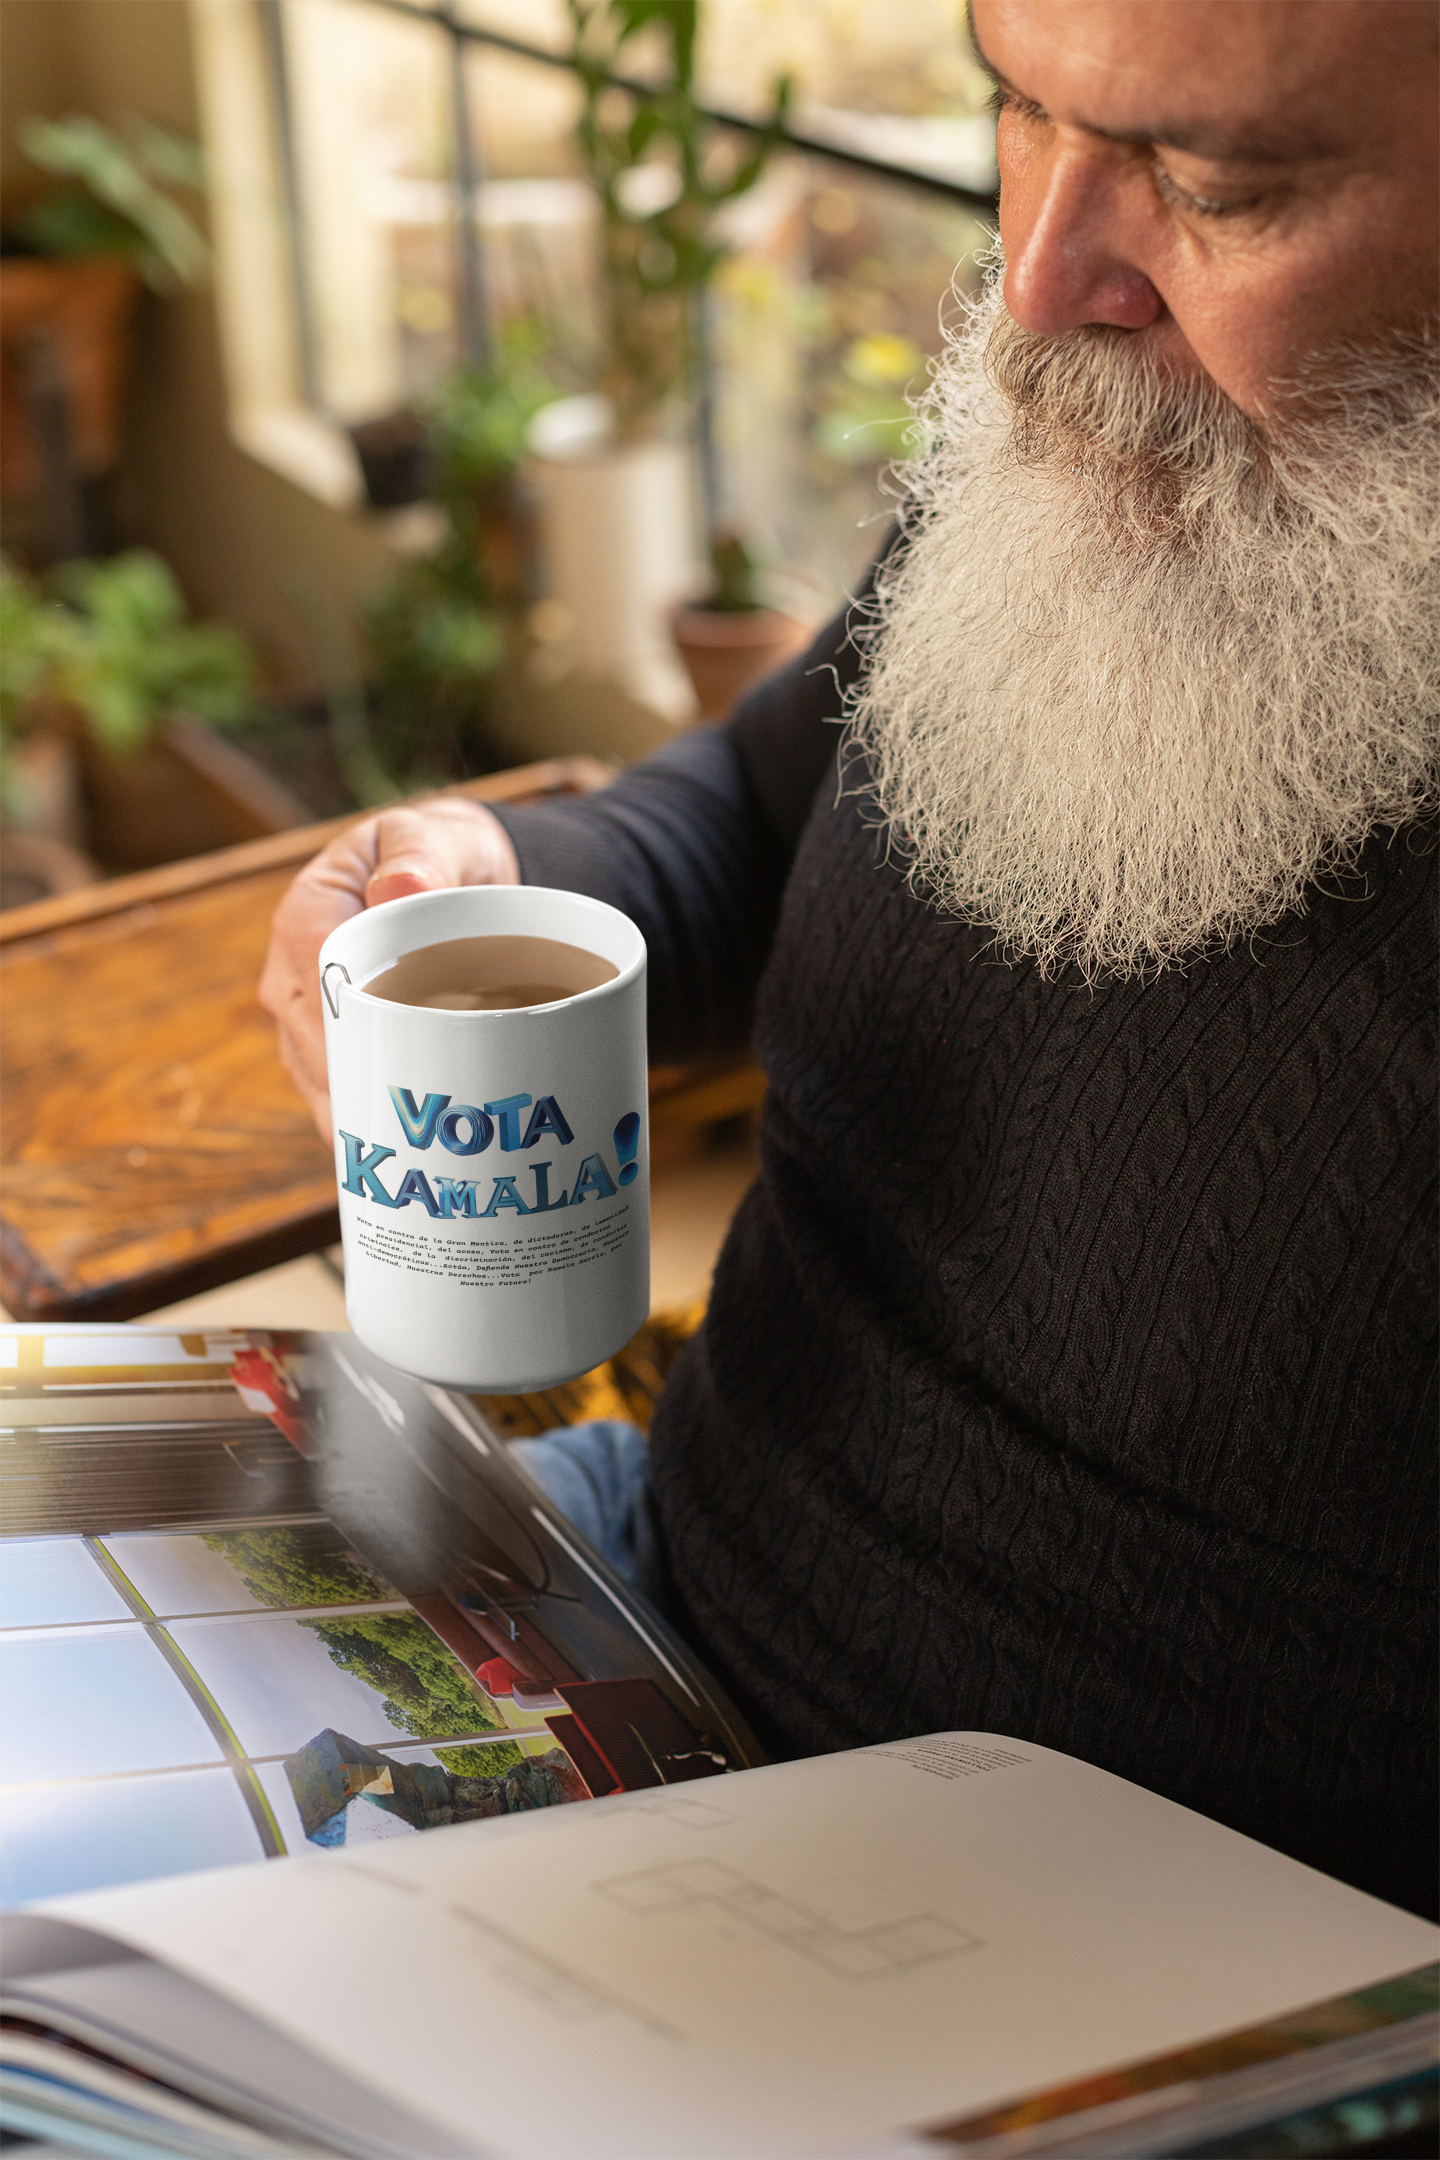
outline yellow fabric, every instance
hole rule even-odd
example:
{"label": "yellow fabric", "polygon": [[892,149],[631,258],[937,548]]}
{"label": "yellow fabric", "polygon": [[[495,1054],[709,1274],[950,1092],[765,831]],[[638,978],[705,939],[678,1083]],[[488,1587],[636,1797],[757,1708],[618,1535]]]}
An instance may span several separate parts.
{"label": "yellow fabric", "polygon": [[576,1380],[536,1394],[519,1396],[478,1395],[474,1398],[496,1430],[507,1440],[534,1436],[554,1427],[603,1418],[624,1418],[648,1432],[656,1398],[675,1357],[703,1319],[706,1303],[699,1299],[688,1306],[655,1313],[615,1357]]}

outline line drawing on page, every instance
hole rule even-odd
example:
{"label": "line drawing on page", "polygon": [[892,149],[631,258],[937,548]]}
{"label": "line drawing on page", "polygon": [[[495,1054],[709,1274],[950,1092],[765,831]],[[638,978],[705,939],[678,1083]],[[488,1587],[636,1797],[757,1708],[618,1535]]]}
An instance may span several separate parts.
{"label": "line drawing on page", "polygon": [[488,1940],[491,1951],[490,1978],[508,1987],[564,2023],[616,2013],[635,2022],[654,2037],[680,2043],[687,2036],[668,2021],[463,1905],[451,1901],[445,1908],[450,1915]]}
{"label": "line drawing on page", "polygon": [[595,1890],[638,1919],[693,1917],[748,1930],[790,1949],[833,1976],[852,1981],[868,1981],[983,1947],[981,1938],[934,1913],[909,1911],[890,1893],[869,1879],[849,1878],[812,1887],[797,1897],[787,1896],[720,1862],[700,1860],[650,1868],[595,1883]]}
{"label": "line drawing on page", "polygon": [[645,1798],[631,1811],[664,1821],[668,1826],[684,1828],[696,1832],[717,1830],[734,1824],[738,1818],[731,1812],[704,1802],[676,1795],[656,1799]]}

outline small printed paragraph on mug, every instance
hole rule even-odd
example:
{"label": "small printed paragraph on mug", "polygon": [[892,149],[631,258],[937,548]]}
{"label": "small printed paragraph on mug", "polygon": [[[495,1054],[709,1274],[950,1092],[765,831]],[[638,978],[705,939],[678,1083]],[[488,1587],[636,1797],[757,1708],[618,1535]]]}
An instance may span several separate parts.
{"label": "small printed paragraph on mug", "polygon": [[545,1277],[558,1275],[610,1256],[621,1248],[631,1233],[628,1205],[601,1219],[515,1237],[472,1238],[411,1232],[362,1218],[355,1226],[354,1237],[361,1252],[413,1276],[425,1276],[478,1288],[523,1287]]}

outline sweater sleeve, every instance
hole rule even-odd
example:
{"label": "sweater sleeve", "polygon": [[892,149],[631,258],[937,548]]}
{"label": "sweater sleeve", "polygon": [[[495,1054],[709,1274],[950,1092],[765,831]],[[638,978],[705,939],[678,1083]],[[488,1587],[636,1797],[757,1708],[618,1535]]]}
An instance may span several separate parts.
{"label": "sweater sleeve", "polygon": [[850,631],[870,591],[873,571],[858,595],[819,633],[807,651],[751,688],[727,722],[689,729],[595,795],[521,808],[493,806],[515,845],[523,882],[577,891],[619,907],[639,925],[648,945],[650,1055],[664,1061],[728,1054],[748,1038],[754,994],[771,945],[786,879],[817,788],[835,763],[844,692],[858,674],[860,659]]}

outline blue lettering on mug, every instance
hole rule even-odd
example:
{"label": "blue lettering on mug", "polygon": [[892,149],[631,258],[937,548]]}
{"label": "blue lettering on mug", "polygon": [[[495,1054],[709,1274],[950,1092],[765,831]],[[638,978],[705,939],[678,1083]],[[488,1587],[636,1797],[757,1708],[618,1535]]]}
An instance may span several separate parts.
{"label": "blue lettering on mug", "polygon": [[441,1145],[456,1155],[469,1155],[481,1153],[489,1146],[494,1134],[494,1123],[485,1112],[471,1105],[461,1104],[450,1108],[438,1119],[437,1130]]}
{"label": "blue lettering on mug", "polygon": [[391,1085],[388,1091],[409,1144],[421,1151],[429,1148],[433,1139],[437,1119],[451,1099],[448,1094],[428,1093],[422,1107],[417,1107],[411,1090]]}
{"label": "blue lettering on mug", "polygon": [[554,1096],[546,1095],[536,1099],[521,1145],[525,1149],[534,1145],[547,1133],[553,1133],[561,1146],[573,1142],[574,1135]]}
{"label": "blue lettering on mug", "polygon": [[385,1207],[394,1208],[400,1204],[384,1187],[378,1176],[378,1164],[395,1156],[395,1150],[378,1144],[365,1154],[365,1141],[343,1130],[340,1135],[345,1147],[346,1169],[342,1189],[358,1197],[374,1199]]}
{"label": "blue lettering on mug", "polygon": [[487,1102],[484,1107],[486,1111],[498,1119],[500,1134],[500,1145],[504,1152],[515,1152],[521,1144],[518,1133],[518,1112],[530,1106],[533,1097],[526,1093],[517,1094]]}
{"label": "blue lettering on mug", "polygon": [[617,1188],[599,1154],[591,1154],[582,1161],[570,1204],[574,1206],[581,1205],[587,1195],[593,1193],[598,1200],[614,1196]]}
{"label": "blue lettering on mug", "polygon": [[413,1168],[406,1172],[396,1194],[394,1204],[397,1208],[408,1205],[412,1200],[419,1200],[431,1217],[438,1216],[440,1210],[424,1172]]}
{"label": "blue lettering on mug", "polygon": [[623,1116],[615,1126],[613,1137],[617,1155],[619,1185],[623,1187],[632,1183],[638,1174],[637,1152],[639,1140],[640,1121],[639,1112],[631,1111]]}
{"label": "blue lettering on mug", "polygon": [[[483,1110],[471,1104],[453,1103],[450,1095],[430,1091],[419,1105],[411,1089],[392,1084],[387,1090],[408,1144],[421,1152],[429,1149],[436,1137],[449,1152],[462,1155],[480,1154],[490,1145],[498,1122],[501,1151],[510,1152],[530,1148],[549,1135],[561,1146],[573,1144],[574,1132],[553,1093],[532,1100],[530,1093],[517,1093],[485,1103]],[[528,1109],[530,1113],[521,1135],[520,1113]]]}
{"label": "blue lettering on mug", "polygon": [[568,1194],[563,1188],[555,1199],[550,1198],[548,1185],[549,1173],[552,1165],[547,1162],[538,1162],[530,1165],[536,1186],[536,1197],[531,1212],[547,1212],[555,1208],[562,1208],[568,1204]]}
{"label": "blue lettering on mug", "polygon": [[[573,1187],[550,1194],[550,1171],[557,1166],[549,1161],[529,1164],[535,1181],[533,1202],[521,1196],[515,1174],[494,1175],[490,1197],[482,1209],[476,1180],[440,1176],[434,1186],[419,1168],[406,1169],[393,1197],[379,1175],[379,1166],[395,1157],[395,1149],[342,1132],[345,1160],[341,1190],[396,1211],[417,1202],[431,1218],[443,1219],[495,1219],[502,1210],[526,1216],[581,1205],[587,1197],[608,1200],[637,1177],[641,1114],[631,1110],[612,1129],[617,1168],[614,1178],[600,1152],[583,1157]],[[523,1151],[546,1139],[561,1147],[573,1144],[575,1135],[555,1096],[518,1093],[488,1101],[482,1109],[431,1090],[418,1103],[414,1091],[392,1084],[387,1091],[408,1143],[419,1151],[428,1150],[437,1138],[450,1155],[469,1156],[483,1153],[497,1136],[503,1152]]]}
{"label": "blue lettering on mug", "polygon": [[457,1180],[442,1176],[435,1182],[441,1217],[448,1219],[463,1217],[473,1218],[478,1214],[477,1187],[475,1180]]}
{"label": "blue lettering on mug", "polygon": [[484,1218],[494,1218],[502,1208],[513,1208],[519,1215],[526,1215],[532,1211],[520,1195],[516,1186],[514,1175],[495,1176],[490,1201],[482,1212]]}

